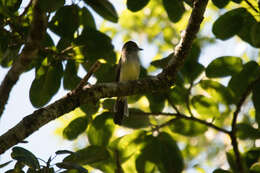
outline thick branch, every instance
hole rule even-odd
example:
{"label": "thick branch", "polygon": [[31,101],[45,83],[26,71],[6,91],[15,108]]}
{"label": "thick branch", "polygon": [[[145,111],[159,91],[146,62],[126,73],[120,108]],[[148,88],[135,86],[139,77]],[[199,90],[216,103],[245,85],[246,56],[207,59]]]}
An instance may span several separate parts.
{"label": "thick branch", "polygon": [[47,25],[47,21],[46,16],[39,8],[37,4],[39,0],[34,0],[33,17],[32,25],[30,31],[28,39],[21,53],[8,72],[5,77],[1,84],[0,89],[0,115],[2,115],[5,106],[8,100],[9,96],[11,90],[18,80],[20,76],[26,69],[31,62],[33,58],[37,55],[40,45],[40,44],[43,39],[45,35]]}
{"label": "thick branch", "polygon": [[76,92],[72,92],[63,98],[48,106],[44,108],[38,110],[31,114],[27,116],[18,124],[0,137],[0,153],[4,152],[11,147],[16,144],[23,140],[37,130],[42,126],[60,116],[73,110],[79,106],[83,104],[90,104],[94,103],[100,99],[105,97],[124,96],[142,93],[154,92],[160,90],[168,88],[174,81],[175,76],[177,71],[183,63],[183,61],[187,55],[195,36],[199,29],[200,23],[202,22],[203,16],[208,0],[196,0],[187,28],[183,37],[176,51],[174,60],[172,60],[167,68],[160,74],[156,77],[152,77],[136,81],[132,81],[117,83],[109,83],[97,84],[93,86],[89,87],[85,87],[80,90]]}

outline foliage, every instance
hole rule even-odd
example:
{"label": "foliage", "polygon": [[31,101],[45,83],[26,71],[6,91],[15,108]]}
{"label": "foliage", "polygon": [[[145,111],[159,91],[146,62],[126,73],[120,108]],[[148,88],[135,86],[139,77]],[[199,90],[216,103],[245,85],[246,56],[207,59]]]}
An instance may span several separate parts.
{"label": "foliage", "polygon": [[[21,172],[34,173],[43,171],[54,172],[59,168],[68,173],[81,172],[89,172],[84,166],[90,169],[98,169],[106,173],[165,172],[179,173],[185,170],[198,169],[205,165],[199,160],[206,157],[207,161],[213,163],[219,156],[223,156],[227,142],[219,137],[222,132],[229,136],[235,131],[239,143],[245,150],[241,151],[242,167],[251,173],[260,173],[260,147],[256,147],[256,141],[260,139],[260,69],[259,65],[260,31],[260,8],[255,0],[212,0],[208,6],[208,10],[213,13],[216,20],[210,22],[208,15],[205,26],[212,23],[212,32],[215,38],[210,38],[200,33],[194,43],[183,65],[179,70],[174,85],[167,90],[151,93],[144,93],[128,98],[131,104],[130,117],[126,119],[120,128],[112,122],[114,99],[108,98],[99,101],[94,105],[80,105],[80,109],[86,114],[73,120],[63,129],[63,137],[68,140],[76,140],[82,133],[86,134],[89,144],[84,148],[74,152],[66,151],[56,151],[57,155],[67,154],[61,163],[51,166],[52,158],[47,161],[45,166],[39,165],[39,160],[32,152],[20,147],[13,147],[11,155],[12,159],[16,162],[14,168],[6,172]],[[192,10],[192,2],[188,0],[127,0],[125,5],[129,10],[116,10],[117,3],[107,0],[76,0],[69,3],[64,0],[39,0],[39,9],[48,15],[48,29],[59,37],[55,45],[53,35],[47,32],[37,55],[33,60],[27,70],[35,70],[35,77],[30,87],[30,100],[33,106],[38,108],[46,105],[62,86],[67,90],[74,90],[81,80],[78,74],[80,65],[86,72],[98,60],[102,61],[101,67],[93,76],[99,83],[114,81],[117,58],[113,43],[118,38],[122,41],[132,39],[142,38],[143,43],[151,44],[156,55],[151,61],[149,66],[142,67],[141,78],[156,74],[167,65],[173,54],[172,49],[181,37],[180,31],[185,29],[190,14]],[[4,68],[13,66],[28,37],[33,14],[33,7],[29,5],[25,12],[20,13],[22,0],[0,0],[0,65]],[[202,63],[201,55],[206,47],[213,44],[219,39],[223,41],[234,38],[239,38],[237,44],[244,43],[250,48],[258,51],[258,55],[254,57],[247,52],[240,56],[229,55],[213,58],[209,64]],[[219,167],[223,161],[218,161],[214,166],[214,173],[238,172],[237,155],[231,150],[226,153],[225,165],[229,165],[229,169],[225,170]],[[240,111],[239,123],[235,122],[235,129],[232,125],[236,111]],[[0,164],[0,168],[9,165],[12,161]],[[241,111],[241,107],[244,102],[246,111]],[[97,14],[102,17],[102,24],[97,18]],[[118,136],[119,131],[124,132]]]}

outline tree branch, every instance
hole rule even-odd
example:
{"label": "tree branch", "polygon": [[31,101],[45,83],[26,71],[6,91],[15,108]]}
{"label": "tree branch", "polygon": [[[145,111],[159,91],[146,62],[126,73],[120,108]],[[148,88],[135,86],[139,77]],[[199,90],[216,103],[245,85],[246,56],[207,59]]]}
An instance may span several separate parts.
{"label": "tree branch", "polygon": [[194,7],[186,30],[179,44],[176,48],[174,59],[169,62],[168,68],[164,69],[162,73],[155,77],[152,77],[135,81],[122,82],[118,83],[102,83],[94,85],[90,87],[84,87],[77,92],[71,93],[53,103],[46,107],[42,108],[27,116],[20,122],[14,127],[0,137],[0,153],[4,152],[11,147],[16,144],[23,140],[44,125],[49,122],[73,110],[79,106],[83,104],[95,104],[99,99],[108,97],[133,95],[135,94],[153,92],[169,88],[169,86],[173,84],[175,80],[175,76],[178,70],[182,64],[188,53],[190,49],[196,34],[199,30],[200,24],[202,22],[203,16],[208,0],[195,0]]}
{"label": "tree branch", "polygon": [[6,75],[0,86],[0,116],[1,116],[4,110],[4,108],[8,100],[9,96],[11,90],[18,80],[20,76],[26,69],[33,59],[37,54],[40,46],[40,44],[44,37],[46,32],[47,22],[45,13],[42,12],[38,6],[38,0],[34,0],[33,3],[33,18],[32,25],[30,31],[29,36],[21,53],[18,58],[14,63]]}

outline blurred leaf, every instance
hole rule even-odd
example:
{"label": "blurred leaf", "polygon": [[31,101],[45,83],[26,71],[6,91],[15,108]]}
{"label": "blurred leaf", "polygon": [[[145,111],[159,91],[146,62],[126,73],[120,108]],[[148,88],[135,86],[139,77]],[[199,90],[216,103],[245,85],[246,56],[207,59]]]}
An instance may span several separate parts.
{"label": "blurred leaf", "polygon": [[111,113],[107,112],[104,112],[96,117],[92,122],[87,131],[88,139],[89,139],[89,143],[93,145],[105,146],[108,144],[111,137],[113,133],[115,126],[113,122],[112,116]]}
{"label": "blurred leaf", "polygon": [[233,76],[229,82],[228,87],[230,87],[235,94],[236,96],[237,101],[239,100],[240,96],[244,95],[243,94],[251,83],[255,81],[260,75],[260,68],[258,64],[254,61],[250,61],[244,65],[242,70],[237,74]]}
{"label": "blurred leaf", "polygon": [[176,105],[185,105],[186,103],[186,99],[188,95],[188,90],[185,88],[177,85],[172,89],[171,89],[169,94],[168,95],[168,100],[171,104]]}
{"label": "blurred leaf", "polygon": [[98,102],[94,104],[88,103],[90,104],[86,104],[80,105],[80,109],[88,115],[91,116],[95,114],[95,112],[96,114],[100,106],[100,102],[98,100]]}
{"label": "blurred leaf", "polygon": [[49,25],[49,27],[50,29],[61,37],[72,40],[74,36],[74,33],[79,26],[79,10],[78,6],[74,5],[69,5],[71,6],[64,6],[59,9],[55,14],[52,19]]}
{"label": "blurred leaf", "polygon": [[107,99],[103,101],[102,104],[104,109],[109,109],[107,110],[113,111],[115,102],[115,99]]}
{"label": "blurred leaf", "polygon": [[185,11],[185,9],[182,1],[176,0],[163,0],[163,5],[166,11],[169,18],[172,22],[178,22],[181,18],[183,14]]}
{"label": "blurred leaf", "polygon": [[63,162],[80,164],[84,165],[86,164],[90,164],[101,161],[108,159],[110,157],[108,152],[106,148],[101,146],[99,146],[91,145],[83,149],[79,150],[72,154],[68,156],[63,159]]}
{"label": "blurred leaf", "polygon": [[172,58],[173,54],[172,52],[171,54],[164,58],[150,62],[152,63],[150,64],[158,68],[165,68],[168,64],[169,60]]}
{"label": "blurred leaf", "polygon": [[259,128],[260,126],[260,81],[258,81],[253,87],[253,94],[252,98],[255,109],[255,115],[256,123],[257,121]]}
{"label": "blurred leaf", "polygon": [[241,29],[242,29],[242,24],[244,19],[242,15],[248,11],[244,8],[236,8],[238,9],[234,9],[227,12],[223,15],[221,16],[214,22],[212,30],[215,36],[220,39],[224,40],[228,39],[236,34],[238,34]]}
{"label": "blurred leaf", "polygon": [[191,101],[192,104],[201,117],[209,118],[212,117],[216,117],[220,115],[218,108],[218,106],[216,102],[211,98],[206,97],[202,95],[197,95],[193,97]]}
{"label": "blurred leaf", "polygon": [[79,117],[70,122],[68,126],[64,128],[63,132],[63,136],[67,139],[69,140],[73,140],[75,139],[82,133],[86,130],[88,123],[88,118],[84,117]]}
{"label": "blurred leaf", "polygon": [[241,3],[243,1],[241,0],[230,0],[236,3]]}
{"label": "blurred leaf", "polygon": [[64,89],[72,90],[76,88],[76,87],[79,83],[81,80],[81,78],[77,75],[79,64],[72,60],[68,60],[66,66],[64,73],[63,85]]}
{"label": "blurred leaf", "polygon": [[210,78],[219,77],[223,77],[233,75],[239,73],[242,69],[243,68],[242,59],[238,57],[228,56],[225,56],[214,59],[207,67],[206,70],[206,76]]}
{"label": "blurred leaf", "polygon": [[251,13],[246,10],[242,13],[241,14],[243,18],[243,23],[240,23],[241,30],[240,28],[238,35],[242,40],[243,40],[247,42],[253,46],[255,46],[254,43],[251,38],[251,34],[253,26],[257,23],[256,19],[254,17]]}
{"label": "blurred leaf", "polygon": [[33,106],[36,107],[41,107],[49,102],[50,100],[60,87],[61,78],[63,74],[62,64],[61,63],[57,63],[57,64],[41,67],[37,70],[37,73],[41,73],[38,71],[42,71],[43,74],[36,74],[36,77],[32,83],[30,90],[30,100]]}
{"label": "blurred leaf", "polygon": [[218,168],[219,169],[214,170],[213,173],[233,173],[231,171]]}
{"label": "blurred leaf", "polygon": [[259,23],[255,23],[252,27],[251,32],[251,38],[253,45],[254,46],[260,48],[260,22],[257,22]]}
{"label": "blurred leaf", "polygon": [[236,160],[234,159],[236,159],[233,151],[228,151],[230,152],[226,152],[226,154],[227,160],[232,171],[233,172],[239,172],[238,169],[238,165],[236,164]]}
{"label": "blurred leaf", "polygon": [[151,111],[152,112],[159,113],[157,112],[162,112],[163,109],[165,104],[166,97],[165,93],[153,93],[149,94],[146,94],[146,96],[149,101],[149,107]]}
{"label": "blurred leaf", "polygon": [[84,27],[84,28],[86,27],[90,27],[94,29],[96,29],[96,26],[94,18],[89,10],[85,7],[81,9],[80,10],[80,17],[79,15],[80,19],[80,25],[81,23]]}
{"label": "blurred leaf", "polygon": [[0,5],[1,6],[3,7],[0,7],[0,13],[4,13],[3,14],[8,16],[9,15],[13,15],[19,8],[22,2],[22,0],[1,0]]}
{"label": "blurred leaf", "polygon": [[113,5],[107,0],[94,0],[96,1],[90,0],[84,0],[87,4],[95,10],[99,15],[108,20],[112,22],[118,22],[118,16],[116,11]]}
{"label": "blurred leaf", "polygon": [[246,162],[247,167],[249,168],[255,163],[259,161],[260,157],[260,147],[255,147],[257,148],[252,148],[248,151],[245,153],[244,154],[244,158]]}
{"label": "blurred leaf", "polygon": [[127,0],[127,8],[132,11],[135,12],[136,12],[142,9],[148,4],[150,0]]}
{"label": "blurred leaf", "polygon": [[188,120],[178,119],[172,123],[171,124],[169,127],[174,133],[178,133],[183,135],[186,136],[197,136],[205,133],[207,131],[208,127],[197,122],[192,121]]}
{"label": "blurred leaf", "polygon": [[12,162],[12,160],[11,160],[9,161],[8,161],[2,164],[0,164],[0,168],[2,168],[6,166]]}
{"label": "blurred leaf", "polygon": [[15,48],[7,48],[4,52],[2,56],[1,58],[0,56],[0,62],[1,66],[6,67],[10,67],[13,63],[13,62],[18,56],[19,49]]}
{"label": "blurred leaf", "polygon": [[141,130],[137,130],[132,133],[125,135],[113,141],[109,144],[109,148],[110,148],[113,150],[118,152],[121,161],[124,162],[130,158],[133,154],[138,153],[141,148],[143,145],[144,140],[146,133],[145,131]]}
{"label": "blurred leaf", "polygon": [[[185,63],[183,67],[181,69],[181,71],[180,71],[185,82],[190,83],[192,82],[199,77],[199,76],[204,70],[205,69],[204,66],[199,63],[195,62],[189,62]],[[192,74],[191,72],[192,70]]]}
{"label": "blurred leaf", "polygon": [[74,152],[67,150],[59,150],[54,153],[58,155],[61,154],[73,154]]}
{"label": "blurred leaf", "polygon": [[259,162],[254,164],[250,167],[250,173],[260,173],[260,163]]}
{"label": "blurred leaf", "polygon": [[251,125],[244,123],[241,123],[237,124],[237,136],[241,139],[260,139],[260,130],[258,129],[253,128]]}
{"label": "blurred leaf", "polygon": [[144,112],[139,109],[135,109],[131,108],[130,107],[129,112],[130,113],[129,117],[125,117],[123,122],[122,125],[123,126],[130,128],[136,129],[143,128],[144,128],[150,125],[149,117],[145,115],[139,115]]}
{"label": "blurred leaf", "polygon": [[39,1],[39,5],[41,9],[42,10],[47,12],[51,12],[55,11],[61,7],[65,4],[65,0],[54,0],[56,1],[50,0],[41,0]]}
{"label": "blurred leaf", "polygon": [[213,4],[219,8],[223,8],[228,4],[230,0],[212,0]]}
{"label": "blurred leaf", "polygon": [[[111,63],[106,63],[104,64],[102,63],[98,71],[95,72],[94,76],[97,78],[98,82],[108,82],[115,81],[115,76],[116,70],[115,66],[110,64]],[[87,65],[83,66],[87,69],[89,69],[89,66]]]}
{"label": "blurred leaf", "polygon": [[56,163],[55,165],[60,168],[65,169],[69,169],[67,170],[74,169],[78,171],[80,172],[78,173],[88,173],[88,170],[81,166],[77,164],[69,163],[59,162],[61,163]]}
{"label": "blurred leaf", "polygon": [[220,83],[216,81],[210,80],[203,80],[199,83],[202,88],[207,91],[216,102],[220,102],[228,104],[230,104],[234,103],[234,97],[232,93],[229,88],[226,87]]}
{"label": "blurred leaf", "polygon": [[[160,171],[160,172],[165,173],[171,172],[172,173],[181,173],[184,168],[184,165],[182,156],[180,151],[174,139],[168,134],[164,132],[161,132],[157,137],[153,137],[152,135],[146,137],[146,142],[147,142],[146,146],[142,149],[140,153],[141,153],[136,160],[136,168],[138,172],[144,172],[151,171],[154,169],[152,164],[150,163],[152,163],[157,166]],[[147,170],[148,166],[149,167],[151,168]]]}
{"label": "blurred leaf", "polygon": [[[91,62],[91,63],[88,64],[94,63],[97,59],[102,58],[106,60],[106,61],[110,63],[114,63],[116,59],[113,49],[114,48],[111,42],[111,38],[105,34],[99,31],[89,27],[84,27],[84,29],[82,33],[75,41],[76,44],[82,46],[81,50],[83,54],[87,59],[87,60]],[[100,70],[102,69],[101,67]]]}
{"label": "blurred leaf", "polygon": [[39,163],[35,155],[29,151],[21,147],[13,147],[12,150],[11,157],[19,162],[21,162],[31,168],[35,169],[39,169],[40,167]]}

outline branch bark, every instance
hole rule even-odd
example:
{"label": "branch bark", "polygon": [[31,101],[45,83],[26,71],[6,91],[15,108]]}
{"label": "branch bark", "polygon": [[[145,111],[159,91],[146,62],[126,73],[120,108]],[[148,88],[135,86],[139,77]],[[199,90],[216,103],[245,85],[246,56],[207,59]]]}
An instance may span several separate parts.
{"label": "branch bark", "polygon": [[33,19],[32,24],[28,38],[26,43],[25,44],[23,49],[18,58],[14,63],[6,75],[0,86],[0,116],[1,116],[4,110],[6,104],[8,100],[11,90],[18,80],[20,76],[26,69],[33,59],[37,54],[40,47],[41,42],[43,39],[45,35],[47,26],[47,19],[45,13],[42,12],[38,6],[38,0],[34,0],[32,4],[33,4]]}
{"label": "branch bark", "polygon": [[195,38],[196,34],[199,30],[200,25],[203,19],[203,16],[208,0],[195,0],[194,5],[189,21],[186,31],[185,31],[181,40],[177,47],[176,47],[174,56],[167,67],[163,71],[162,73],[157,76],[139,80],[135,81],[122,82],[118,83],[102,83],[89,87],[83,87],[82,90],[68,94],[64,97],[54,103],[42,108],[27,116],[19,123],[14,127],[0,137],[0,154],[4,152],[11,147],[16,144],[23,140],[44,125],[49,122],[73,110],[82,104],[93,104],[102,98],[118,96],[124,96],[142,93],[153,92],[167,88],[174,83],[176,74],[178,70],[183,63],[191,47],[192,42]]}

